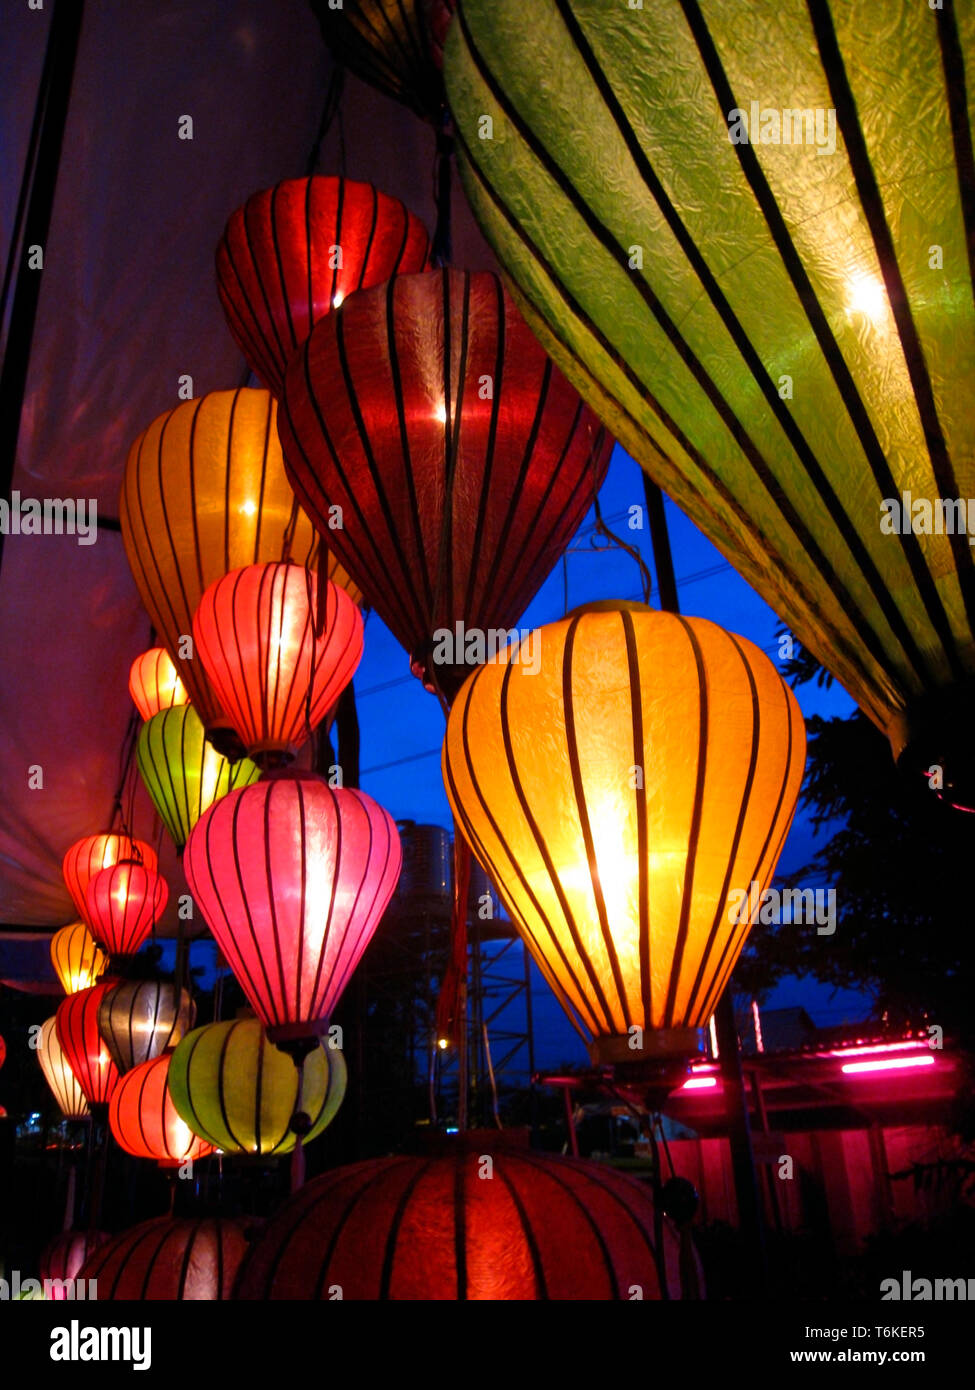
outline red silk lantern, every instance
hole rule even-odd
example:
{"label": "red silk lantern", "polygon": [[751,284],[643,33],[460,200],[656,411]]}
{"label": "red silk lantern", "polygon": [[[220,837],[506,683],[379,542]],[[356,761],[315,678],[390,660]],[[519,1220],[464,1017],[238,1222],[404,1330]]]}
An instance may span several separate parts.
{"label": "red silk lantern", "polygon": [[266,768],[290,761],[336,701],[354,673],[362,654],[363,624],[359,610],[349,595],[327,580],[322,629],[318,636],[320,601],[317,573],[297,565],[284,562],[247,566],[225,576],[206,589],[192,622],[195,649],[223,711],[250,757]]}
{"label": "red silk lantern", "polygon": [[118,981],[111,979],[64,997],[55,1014],[55,1026],[57,1040],[78,1083],[91,1107],[107,1106],[120,1079],[120,1075],[101,1036],[98,1025],[99,1009],[104,993]]}
{"label": "red silk lantern", "polygon": [[216,253],[217,288],[230,331],[252,369],[276,397],[281,395],[287,361],[318,321],[354,291],[384,282],[397,274],[422,271],[429,262],[430,240],[425,228],[400,202],[367,184],[338,177],[316,175],[290,180],[255,194],[231,215]]}
{"label": "red silk lantern", "polygon": [[171,1219],[161,1216],[121,1233],[94,1252],[81,1268],[80,1278],[97,1281],[98,1300],[195,1301],[214,1301],[228,1298],[247,1243],[242,1222],[231,1219]]}
{"label": "red silk lantern", "polygon": [[101,870],[112,866],[124,859],[138,859],[148,868],[156,869],[158,865],[157,855],[149,844],[123,833],[108,832],[85,837],[75,842],[68,850],[63,860],[62,871],[66,885],[79,914],[88,926],[86,891],[91,878]]}
{"label": "red silk lantern", "polygon": [[137,657],[130,668],[129,683],[130,694],[143,720],[148,720],[161,711],[189,703],[189,696],[173,662],[165,648],[154,647]]}
{"label": "red silk lantern", "polygon": [[188,884],[226,960],[272,1041],[306,1038],[325,1031],[331,1013],[373,933],[395,887],[401,864],[401,848],[394,821],[383,808],[361,791],[331,788],[316,775],[287,773],[230,793],[210,808],[192,830],[183,858]]}
{"label": "red silk lantern", "polygon": [[[411,655],[414,671],[451,699],[469,668],[484,661],[485,633],[506,636],[562,553],[599,490],[613,442],[542,350],[495,274],[446,271],[400,277],[357,294],[317,325],[289,366],[278,424],[288,475],[312,520],[383,620]],[[456,629],[459,622],[476,635],[473,651]],[[341,508],[342,529],[329,529],[336,505]]]}
{"label": "red silk lantern", "polygon": [[6,1045],[4,1039],[0,1035],[0,1069],[3,1065],[6,1057]]}
{"label": "red silk lantern", "polygon": [[96,1250],[112,1238],[108,1233],[96,1230],[68,1230],[57,1235],[46,1245],[39,1258],[38,1264],[45,1300],[62,1301],[74,1297],[75,1293],[65,1286],[67,1281],[76,1280],[85,1261]]}
{"label": "red silk lantern", "polygon": [[[632,1298],[637,1285],[644,1299],[660,1299],[654,1202],[648,1187],[603,1165],[506,1147],[494,1133],[479,1135],[474,1149],[436,1158],[403,1156],[374,1159],[333,1170],[310,1182],[272,1217],[244,1259],[234,1296],[238,1299],[328,1300],[337,1284],[344,1300],[604,1300]],[[666,1221],[661,1231],[669,1297],[680,1297],[677,1235]],[[492,1161],[490,1180],[485,1179],[484,1156]]]}
{"label": "red silk lantern", "polygon": [[123,860],[109,868],[103,869],[92,878],[86,889],[87,918],[96,941],[112,956],[135,954],[148,936],[154,924],[164,911],[168,897],[168,885],[155,869],[131,860]]}
{"label": "red silk lantern", "polygon": [[171,1054],[167,1052],[137,1066],[125,1074],[112,1095],[109,1110],[109,1123],[113,1136],[121,1147],[134,1157],[154,1159],[163,1167],[177,1167],[187,1161],[203,1157],[213,1152],[213,1145],[196,1135],[179,1116],[168,1091],[167,1080]]}

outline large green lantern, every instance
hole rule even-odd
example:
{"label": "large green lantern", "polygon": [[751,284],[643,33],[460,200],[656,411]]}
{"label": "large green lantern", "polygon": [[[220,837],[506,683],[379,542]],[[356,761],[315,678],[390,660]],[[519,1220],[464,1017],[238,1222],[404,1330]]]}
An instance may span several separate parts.
{"label": "large green lantern", "polygon": [[975,5],[892,0],[873,6],[827,0],[648,0],[641,5],[590,0],[463,0],[446,46],[445,73],[465,187],[476,216],[518,291],[520,306],[553,358],[618,438],[840,680],[900,753],[926,770],[938,762],[955,801],[975,766],[975,559],[967,522],[975,526],[975,414],[969,400],[975,372],[975,177],[965,67],[975,49]]}
{"label": "large green lantern", "polygon": [[[180,1117],[196,1133],[224,1152],[269,1156],[291,1153],[295,1144],[295,1134],[290,1128],[298,1097],[299,1073],[289,1056],[268,1042],[262,1023],[253,1017],[208,1024],[187,1034],[173,1052],[168,1075],[169,1093]],[[322,1043],[305,1056],[301,1078],[301,1110],[311,1119],[311,1127],[302,1140],[304,1145],[319,1135],[332,1122],[346,1093],[347,1071],[342,1051]]]}
{"label": "large green lantern", "polygon": [[137,765],[148,792],[180,853],[193,826],[208,807],[232,790],[249,785],[258,779],[261,770],[246,757],[232,764],[206,741],[203,723],[191,705],[183,705],[160,711],[145,722],[140,729],[136,749]]}

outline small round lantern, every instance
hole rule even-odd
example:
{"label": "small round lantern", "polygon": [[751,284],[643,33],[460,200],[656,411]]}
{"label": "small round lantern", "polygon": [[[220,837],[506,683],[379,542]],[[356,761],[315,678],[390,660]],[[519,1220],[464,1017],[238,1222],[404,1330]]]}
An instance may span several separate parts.
{"label": "small round lantern", "polygon": [[195,1021],[196,1007],[185,988],[178,993],[174,984],[160,981],[126,980],[115,984],[103,994],[99,1009],[99,1030],[117,1067],[122,1074],[176,1046]]}
{"label": "small round lantern", "polygon": [[53,936],[51,942],[51,958],[62,987],[67,995],[92,987],[106,968],[108,961],[83,921],[60,928]]}
{"label": "small round lantern", "polygon": [[112,956],[129,956],[137,952],[164,911],[168,896],[166,881],[155,870],[133,860],[125,860],[96,874],[89,882],[86,893],[87,916],[95,939]]}
{"label": "small round lantern", "polygon": [[136,658],[130,670],[129,681],[130,694],[143,720],[148,720],[161,711],[188,704],[189,696],[169,655],[163,647],[154,647]]}
{"label": "small round lantern", "polygon": [[206,1156],[213,1151],[213,1146],[196,1135],[180,1117],[168,1092],[167,1079],[172,1053],[165,1053],[135,1067],[124,1076],[112,1095],[109,1110],[109,1123],[113,1136],[121,1147],[132,1156],[156,1160],[161,1167],[177,1168],[187,1161]]}
{"label": "small round lantern", "polygon": [[58,1038],[56,1027],[56,1017],[52,1016],[42,1024],[37,1038],[36,1051],[44,1075],[65,1119],[82,1119],[89,1115],[89,1106],[85,1093],[74,1073]]}

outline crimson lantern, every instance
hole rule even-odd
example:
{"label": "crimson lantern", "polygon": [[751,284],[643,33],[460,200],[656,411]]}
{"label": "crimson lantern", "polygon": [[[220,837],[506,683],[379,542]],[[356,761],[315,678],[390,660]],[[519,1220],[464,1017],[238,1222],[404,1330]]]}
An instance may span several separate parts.
{"label": "crimson lantern", "polygon": [[187,1161],[203,1157],[213,1152],[213,1145],[196,1135],[180,1117],[169,1094],[167,1082],[172,1053],[163,1053],[126,1073],[112,1095],[109,1111],[109,1122],[112,1134],[120,1146],[133,1157],[155,1159],[161,1167],[178,1167]]}
{"label": "crimson lantern", "polygon": [[324,584],[324,605],[319,592],[319,577],[315,571],[287,562],[251,565],[231,572],[207,588],[192,621],[195,650],[224,713],[249,756],[264,768],[288,763],[332,707],[353,675],[362,654],[363,622],[358,608],[349,595],[328,580]]}
{"label": "crimson lantern", "polygon": [[602,1165],[515,1148],[509,1137],[471,1132],[453,1153],[438,1157],[399,1156],[374,1159],[333,1170],[310,1182],[272,1217],[248,1253],[239,1273],[236,1299],[329,1300],[339,1286],[343,1300],[605,1300],[680,1296],[678,1236],[666,1220],[655,1222],[654,1200],[648,1186]]}
{"label": "crimson lantern", "polygon": [[113,866],[121,860],[136,859],[150,869],[156,869],[158,864],[157,854],[148,843],[118,832],[108,832],[85,837],[75,842],[66,853],[62,865],[62,872],[66,885],[79,914],[88,926],[86,891],[91,878],[101,870]]}
{"label": "crimson lantern", "polygon": [[81,1268],[79,1278],[97,1281],[98,1300],[195,1301],[214,1301],[228,1298],[247,1243],[243,1223],[233,1219],[172,1219],[160,1216],[116,1236],[92,1254]]}
{"label": "crimson lantern", "polygon": [[217,288],[229,328],[251,368],[276,397],[281,395],[286,365],[294,350],[304,342],[315,323],[355,291],[384,282],[397,274],[422,271],[429,261],[430,241],[424,226],[398,201],[367,184],[338,177],[315,175],[307,178],[289,180],[253,195],[231,215],[216,253]]}
{"label": "crimson lantern", "polygon": [[228,964],[273,1042],[301,1039],[324,1032],[333,1009],[373,933],[395,887],[401,865],[401,848],[394,821],[382,807],[360,791],[329,787],[321,777],[286,772],[230,793],[207,811],[190,834],[183,860],[189,886]]}
{"label": "crimson lantern", "polygon": [[583,519],[605,476],[613,441],[539,346],[495,274],[447,270],[401,277],[355,295],[318,324],[289,365],[278,425],[288,476],[314,523],[376,611],[411,655],[414,671],[450,701],[471,665],[484,663],[491,643],[501,646]]}
{"label": "crimson lantern", "polygon": [[110,956],[131,955],[136,953],[165,909],[168,893],[166,882],[155,870],[133,860],[121,860],[116,864],[95,874],[88,884],[86,892],[87,918],[96,941]]}
{"label": "crimson lantern", "polygon": [[103,996],[117,981],[112,979],[67,996],[59,1005],[55,1015],[56,1036],[73,1074],[92,1108],[107,1106],[120,1079],[120,1075],[101,1036],[98,1025],[99,1011]]}

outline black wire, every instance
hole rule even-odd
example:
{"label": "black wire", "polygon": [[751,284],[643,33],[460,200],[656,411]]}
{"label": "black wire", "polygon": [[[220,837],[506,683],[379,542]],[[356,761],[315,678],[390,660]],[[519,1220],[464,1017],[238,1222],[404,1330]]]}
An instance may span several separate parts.
{"label": "black wire", "polygon": [[333,120],[338,115],[338,122],[340,146],[340,172],[345,177],[345,144],[340,105],[345,83],[346,70],[344,66],[336,62],[333,66],[331,75],[326,91],[325,99],[317,133],[306,162],[305,172],[306,178],[315,172],[320,157],[321,147]]}

